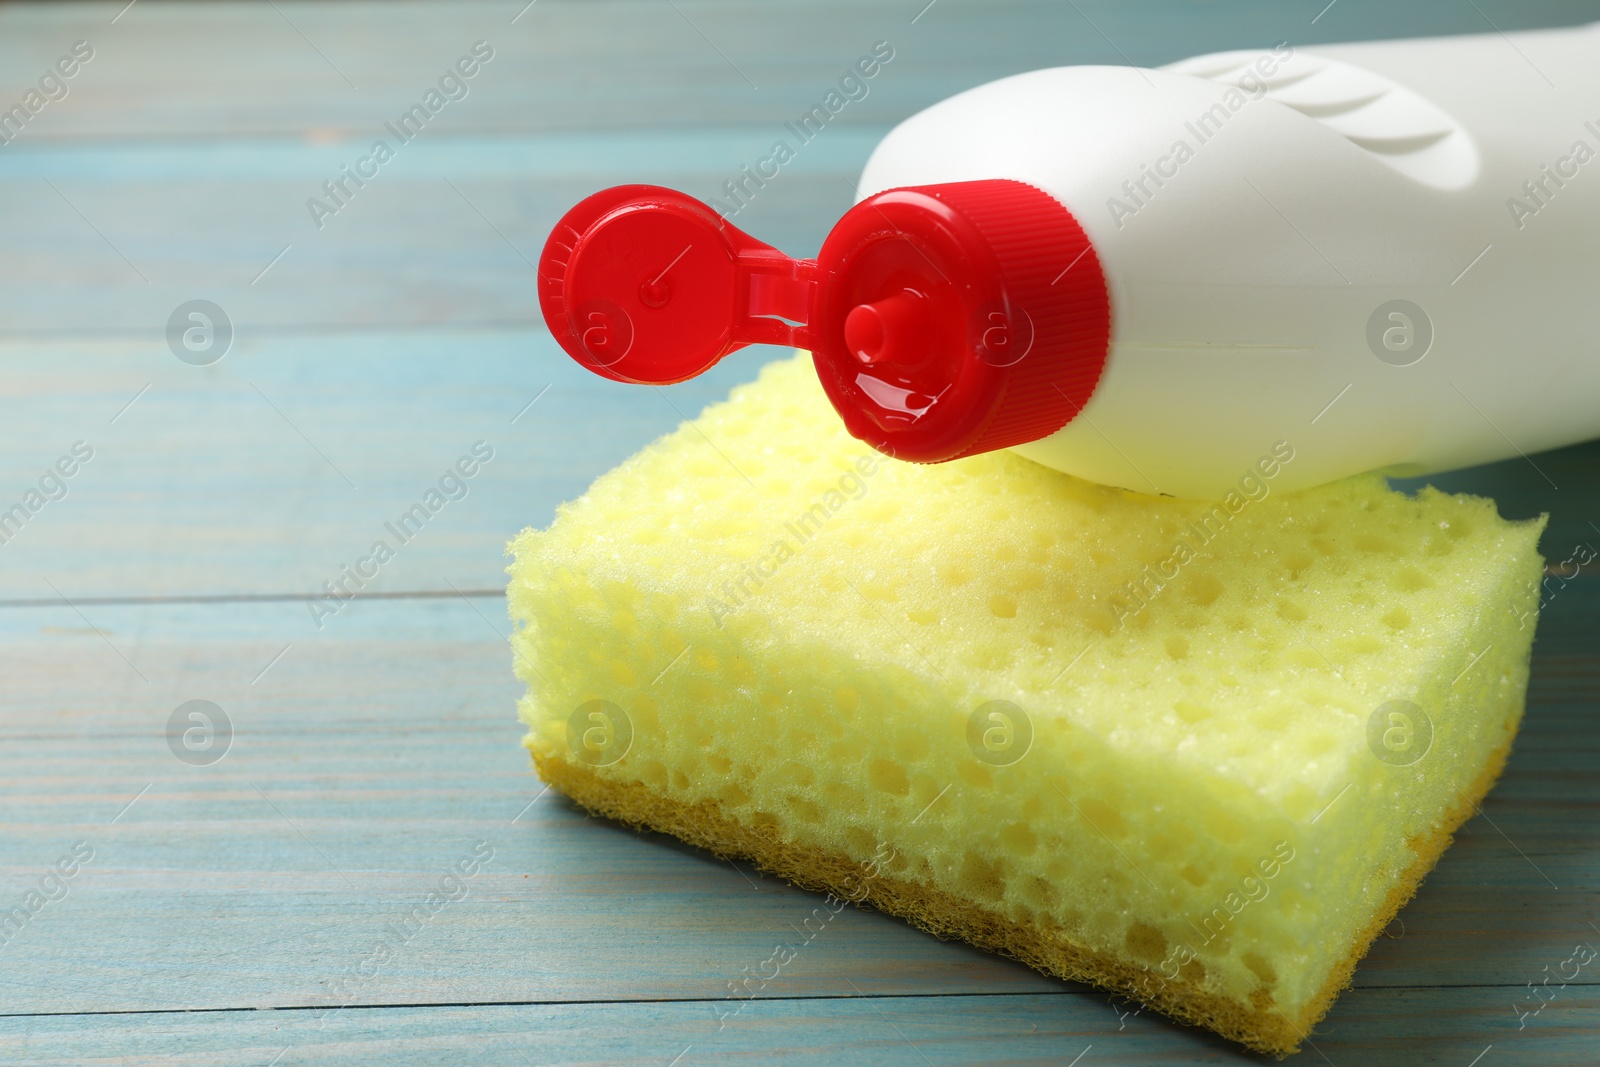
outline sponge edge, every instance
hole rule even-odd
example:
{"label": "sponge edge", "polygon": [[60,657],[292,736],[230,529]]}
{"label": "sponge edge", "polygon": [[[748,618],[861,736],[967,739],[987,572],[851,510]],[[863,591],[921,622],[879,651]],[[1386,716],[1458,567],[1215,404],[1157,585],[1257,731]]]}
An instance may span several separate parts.
{"label": "sponge edge", "polygon": [[1294,459],[1291,442],[1264,443],[1262,464],[1220,505],[1152,498],[1087,484],[1003,452],[926,468],[878,458],[841,431],[804,358],[768,366],[760,379],[604,476],[547,530],[518,536],[509,595],[528,744],[541,776],[592,810],[761,864],[796,882],[902,915],[927,929],[1013,955],[1048,973],[1101,984],[1270,1054],[1291,1052],[1327,1010],[1371,941],[1411,894],[1502,767],[1522,711],[1541,565],[1535,546],[1543,523],[1501,521],[1490,501],[1426,490],[1409,499],[1370,476],[1289,496],[1272,492],[1272,473]]}

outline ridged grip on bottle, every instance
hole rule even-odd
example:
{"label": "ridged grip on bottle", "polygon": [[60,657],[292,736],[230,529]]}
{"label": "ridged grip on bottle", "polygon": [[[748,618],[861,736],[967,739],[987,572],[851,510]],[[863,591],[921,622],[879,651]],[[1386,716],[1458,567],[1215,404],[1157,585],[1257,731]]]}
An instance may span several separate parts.
{"label": "ridged grip on bottle", "polygon": [[1103,371],[1109,343],[1110,314],[1108,293],[1100,263],[1083,229],[1064,206],[1044,192],[1018,182],[985,181],[941,187],[955,192],[954,202],[990,244],[1002,272],[1002,282],[1015,306],[1027,313],[1033,328],[1032,349],[1008,369],[1004,395],[984,433],[960,455],[978,454],[1040,439],[1064,427],[1086,404]]}

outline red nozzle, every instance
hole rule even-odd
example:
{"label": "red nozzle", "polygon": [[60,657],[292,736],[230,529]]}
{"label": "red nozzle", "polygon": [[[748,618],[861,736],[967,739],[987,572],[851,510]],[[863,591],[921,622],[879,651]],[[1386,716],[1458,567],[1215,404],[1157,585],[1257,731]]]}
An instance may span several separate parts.
{"label": "red nozzle", "polygon": [[931,463],[1037,440],[1067,424],[1089,399],[1104,367],[1111,327],[1107,289],[1098,258],[1073,216],[1054,197],[1021,182],[996,179],[888,190],[856,204],[830,232],[816,261],[796,260],[736,229],[701,202],[669,189],[640,185],[611,188],[581,201],[559,221],[540,256],[538,284],[541,309],[557,342],[578,362],[613,380],[663,384],[694,377],[736,349],[758,342],[810,349],[823,387],[853,435],[898,458]]}
{"label": "red nozzle", "polygon": [[915,289],[903,289],[872,303],[859,304],[846,315],[843,328],[846,347],[863,365],[916,363],[932,343],[933,313],[930,300]]}

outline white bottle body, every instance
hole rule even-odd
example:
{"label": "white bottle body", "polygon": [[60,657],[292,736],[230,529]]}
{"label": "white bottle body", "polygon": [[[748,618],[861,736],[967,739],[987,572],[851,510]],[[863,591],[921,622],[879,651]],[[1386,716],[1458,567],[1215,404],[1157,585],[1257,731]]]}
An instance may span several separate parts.
{"label": "white bottle body", "polygon": [[1598,25],[1575,29],[1218,54],[1164,68],[1078,67],[1036,71],[978,87],[913,116],[885,137],[864,170],[859,196],[897,187],[998,177],[1029,182],[1061,200],[1087,232],[1105,273],[1112,313],[1111,345],[1101,382],[1083,412],[1056,433],[1015,451],[1070,474],[1139,491],[1216,500],[1270,468],[1273,488],[1301,488],[1371,469],[1418,475],[1526,454],[1600,436],[1600,47]]}

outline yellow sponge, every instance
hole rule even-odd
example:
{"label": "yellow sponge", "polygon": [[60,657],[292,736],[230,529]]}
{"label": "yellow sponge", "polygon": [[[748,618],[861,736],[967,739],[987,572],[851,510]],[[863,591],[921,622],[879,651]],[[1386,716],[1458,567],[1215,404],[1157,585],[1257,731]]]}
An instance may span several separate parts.
{"label": "yellow sponge", "polygon": [[1236,493],[1216,505],[1149,497],[1085,483],[1004,452],[928,467],[883,459],[843,433],[804,356],[768,366],[757,380],[604,476],[546,530],[517,537],[509,596],[528,745],[541,776],[592,810],[760,864],[798,883],[899,914],[927,929],[1012,955],[1046,972],[1102,985],[1268,1053],[1292,1052],[1330,1005],[1369,943],[1407,899],[1503,766],[1523,708],[1544,521],[1506,523],[1488,500],[1425,491],[1410,499],[1372,475],[1293,495],[1272,490],[1294,444],[1270,441]]}

